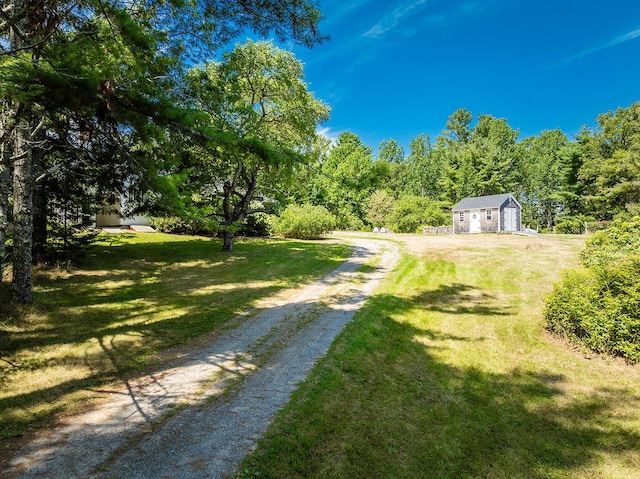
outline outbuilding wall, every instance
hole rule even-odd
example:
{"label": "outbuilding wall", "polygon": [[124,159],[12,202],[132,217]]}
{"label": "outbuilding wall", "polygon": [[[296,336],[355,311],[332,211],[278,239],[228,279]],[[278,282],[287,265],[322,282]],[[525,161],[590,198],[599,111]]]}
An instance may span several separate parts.
{"label": "outbuilding wall", "polygon": [[515,200],[511,199],[502,205],[500,209],[500,216],[501,216],[500,220],[501,230],[505,232],[505,211],[504,213],[505,208],[516,208],[516,231],[522,231],[522,213],[521,208],[518,203],[517,204]]}

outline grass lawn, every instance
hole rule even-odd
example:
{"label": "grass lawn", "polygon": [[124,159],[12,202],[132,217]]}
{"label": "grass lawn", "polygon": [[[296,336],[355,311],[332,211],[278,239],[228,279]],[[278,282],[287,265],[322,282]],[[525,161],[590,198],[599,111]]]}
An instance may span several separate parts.
{"label": "grass lawn", "polygon": [[260,307],[260,302],[279,291],[311,281],[332,270],[343,261],[349,251],[345,246],[327,242],[305,242],[269,240],[238,241],[234,253],[222,253],[220,241],[205,238],[150,234],[117,234],[101,236],[98,244],[80,266],[70,271],[59,269],[38,269],[34,276],[34,306],[16,309],[8,306],[8,283],[3,284],[0,294],[0,441],[20,436],[32,429],[47,426],[56,415],[72,413],[86,404],[104,383],[129,377],[171,357],[162,352],[174,346],[188,347],[198,337],[222,328],[239,315]]}
{"label": "grass lawn", "polygon": [[577,264],[583,239],[575,237],[531,237],[485,235],[446,237],[405,237],[407,253],[390,279],[362,309],[278,417],[256,451],[242,463],[240,477],[292,478],[640,478],[640,367],[574,350],[545,332],[542,311],[544,298],[563,268]]}

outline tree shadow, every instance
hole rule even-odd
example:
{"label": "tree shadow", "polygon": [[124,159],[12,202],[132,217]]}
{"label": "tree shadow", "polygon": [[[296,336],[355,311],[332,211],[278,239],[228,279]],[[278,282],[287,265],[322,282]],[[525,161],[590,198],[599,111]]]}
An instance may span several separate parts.
{"label": "tree shadow", "polygon": [[[35,295],[38,306],[47,320],[37,326],[10,333],[1,346],[0,354],[60,344],[76,343],[107,335],[135,333],[150,337],[177,334],[187,331],[189,336],[198,336],[253,306],[246,301],[269,297],[285,286],[305,284],[317,279],[317,269],[328,270],[343,262],[310,242],[287,251],[284,261],[282,248],[267,242],[256,245],[239,243],[234,254],[212,251],[218,244],[208,240],[189,240],[187,249],[180,240],[164,243],[126,244],[116,238],[111,246],[97,247],[93,254],[94,261],[88,262],[82,270],[65,278],[49,279],[41,276]],[[158,311],[166,311],[161,321],[140,322],[135,319],[141,315],[150,317]],[[229,282],[239,268],[251,271],[252,282],[247,283],[247,274],[242,274],[240,282]],[[311,270],[296,269],[295,264],[306,260],[310,256],[316,257]]]}
{"label": "tree shadow", "polygon": [[[151,352],[187,342],[196,337],[224,328],[240,314],[259,311],[257,303],[285,288],[309,283],[318,278],[318,271],[330,271],[344,261],[324,245],[288,241],[286,249],[278,242],[260,241],[238,242],[234,253],[219,252],[220,242],[206,239],[177,238],[157,243],[130,244],[117,235],[111,244],[97,246],[81,268],[61,277],[42,270],[36,274],[35,310],[40,320],[33,322],[15,309],[12,324],[0,322],[0,358],[22,357],[23,361],[0,362],[0,381],[16,372],[27,370],[47,374],[46,367],[60,368],[84,365],[92,371],[85,379],[62,381],[57,385],[1,399],[0,408],[6,412],[13,408],[23,411],[24,422],[16,419],[12,431],[0,430],[0,436],[7,437],[21,434],[36,422],[47,422],[51,415],[46,413],[33,414],[28,411],[40,402],[55,403],[68,394],[118,378],[126,378],[145,366],[145,362]],[[30,350],[42,351],[55,346],[78,348],[65,354],[34,360],[27,355]],[[139,338],[137,345],[127,342],[127,338]],[[237,281],[233,282],[234,271],[242,271]],[[106,369],[100,363],[110,363]]]}
{"label": "tree shadow", "polygon": [[[419,308],[448,313],[457,311],[455,304],[471,290],[470,286],[455,284],[406,298],[380,294],[370,299],[334,346],[334,351],[292,398],[296,405],[279,418],[255,454],[246,459],[242,465],[267,477],[410,477],[443,478],[510,477],[526,478],[579,477],[585,466],[602,464],[602,457],[615,458],[623,473],[640,469],[640,434],[635,413],[640,407],[640,397],[622,386],[599,387],[587,392],[557,364],[551,362],[538,368],[505,367],[501,373],[484,369],[481,356],[469,366],[455,366],[436,353],[441,347],[457,351],[483,340],[469,334],[451,335],[426,325],[419,327],[393,319]],[[504,316],[509,313],[500,307],[486,307],[480,302],[474,314]],[[427,345],[417,339],[425,336],[437,342],[437,346]],[[634,413],[634,422],[626,425],[624,411]]]}
{"label": "tree shadow", "polygon": [[449,285],[441,285],[434,289],[423,292],[416,297],[411,299],[411,304],[418,304],[430,311],[460,315],[464,315],[507,316],[513,313],[513,308],[506,306],[498,301],[497,297],[475,287],[470,285],[458,283],[453,283]]}

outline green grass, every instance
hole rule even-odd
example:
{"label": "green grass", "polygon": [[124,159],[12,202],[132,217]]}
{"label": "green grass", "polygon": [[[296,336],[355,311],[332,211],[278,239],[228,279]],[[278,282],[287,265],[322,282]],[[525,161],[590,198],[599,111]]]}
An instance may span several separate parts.
{"label": "green grass", "polygon": [[576,264],[582,239],[481,236],[425,240],[422,249],[410,244],[412,255],[406,255],[392,276],[356,316],[277,419],[258,449],[242,464],[240,477],[293,478],[584,478],[640,478],[640,369],[606,358],[588,357],[546,334],[542,317],[543,300],[562,267]]}
{"label": "green grass", "polygon": [[131,376],[170,357],[164,351],[174,346],[188,347],[192,340],[224,327],[234,318],[261,307],[259,303],[279,291],[311,281],[335,268],[347,255],[347,247],[325,242],[311,242],[268,240],[239,241],[232,254],[222,252],[220,241],[205,238],[152,234],[102,235],[100,241],[83,263],[71,271],[52,268],[36,270],[34,292],[35,306],[17,309],[7,306],[8,284],[0,291],[3,310],[0,314],[0,438],[6,439],[22,435],[29,430],[49,425],[56,415],[72,413],[97,395],[101,384]]}

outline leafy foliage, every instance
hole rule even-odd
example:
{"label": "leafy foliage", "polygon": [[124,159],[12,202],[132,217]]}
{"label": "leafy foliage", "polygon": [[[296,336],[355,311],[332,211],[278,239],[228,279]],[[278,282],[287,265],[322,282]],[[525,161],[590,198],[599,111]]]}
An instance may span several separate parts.
{"label": "leafy foliage", "polygon": [[303,79],[303,66],[292,53],[275,47],[272,42],[248,42],[225,54],[221,62],[210,62],[190,70],[188,78],[191,106],[197,116],[196,127],[202,134],[189,161],[193,169],[187,194],[191,196],[189,203],[197,208],[213,209],[212,214],[219,218],[220,229],[225,239],[223,248],[230,251],[233,247],[233,238],[248,214],[267,208],[252,205],[256,196],[278,199],[278,184],[287,179],[305,159],[315,144],[317,124],[327,118],[329,109],[324,103],[314,98]]}
{"label": "leafy foliage", "polygon": [[451,217],[448,211],[449,203],[440,201],[435,201],[429,198],[414,196],[403,196],[396,201],[387,220],[389,225],[392,230],[400,233],[414,233],[421,232],[421,228],[425,226],[438,226],[450,223]]}
{"label": "leafy foliage", "polygon": [[97,240],[98,235],[100,231],[96,229],[85,228],[80,225],[74,225],[66,226],[62,223],[58,221],[54,221],[49,226],[50,230],[47,239],[45,260],[51,262],[58,264],[62,263],[69,264],[73,263],[78,259],[86,256]]}
{"label": "leafy foliage", "polygon": [[384,226],[394,206],[394,200],[386,190],[379,189],[373,192],[367,201],[367,220],[375,227],[380,227]]}
{"label": "leafy foliage", "polygon": [[377,173],[372,157],[372,149],[363,143],[357,135],[345,131],[339,137],[336,143],[322,164],[319,181],[324,201],[323,205],[338,219],[338,227],[343,228],[349,227],[353,228],[356,224],[364,225],[365,215],[364,209],[366,201],[374,190],[380,179]]}
{"label": "leafy foliage", "polygon": [[273,215],[260,212],[256,212],[247,216],[244,223],[241,226],[238,231],[238,235],[249,237],[269,237],[274,233],[276,220],[275,220]]}
{"label": "leafy foliage", "polygon": [[320,238],[325,234],[331,232],[335,227],[336,223],[334,218],[323,206],[299,205],[290,205],[283,211],[275,229],[277,234],[287,238],[304,239],[315,239]]}
{"label": "leafy foliage", "polygon": [[547,303],[545,315],[550,330],[584,346],[591,350],[621,356],[632,362],[640,361],[640,272],[640,216],[629,222],[615,221],[609,229],[596,233],[588,242],[582,254],[583,269],[566,273],[561,283],[557,284]]}
{"label": "leafy foliage", "polygon": [[151,217],[151,226],[158,231],[163,233],[172,234],[199,235],[207,235],[212,233],[216,230],[213,225],[195,217],[188,218],[175,216],[165,216],[161,217]]}
{"label": "leafy foliage", "polygon": [[[15,240],[12,298],[19,303],[31,303],[31,250],[37,253],[46,244],[46,211],[38,207],[57,195],[70,208],[109,205],[123,192],[128,192],[141,207],[165,209],[179,215],[184,205],[175,184],[162,179],[184,159],[183,151],[193,138],[194,115],[185,107],[184,71],[189,66],[216,55],[217,50],[233,38],[250,30],[259,35],[274,34],[278,39],[307,46],[319,43],[326,38],[317,29],[321,16],[314,0],[284,0],[211,2],[206,0],[145,2],[137,0],[123,1],[16,0],[3,6],[0,24],[0,215],[0,257],[4,257],[4,245],[8,227],[6,197],[13,195]],[[262,153],[270,148],[251,137],[243,141],[228,132],[217,131],[218,144],[237,149],[239,144]],[[75,185],[73,195],[61,196],[55,190],[56,184]],[[35,178],[43,196],[34,203]],[[58,178],[46,178],[55,170]],[[16,186],[10,193],[10,182]]]}

